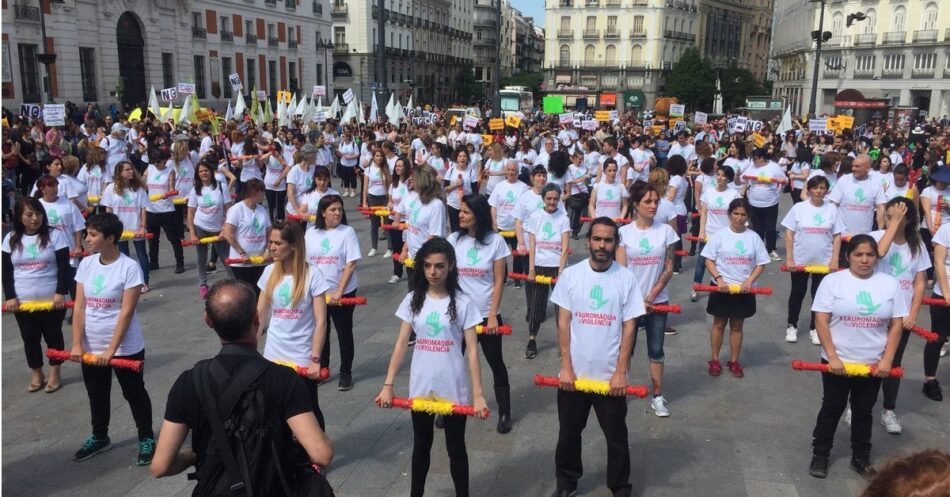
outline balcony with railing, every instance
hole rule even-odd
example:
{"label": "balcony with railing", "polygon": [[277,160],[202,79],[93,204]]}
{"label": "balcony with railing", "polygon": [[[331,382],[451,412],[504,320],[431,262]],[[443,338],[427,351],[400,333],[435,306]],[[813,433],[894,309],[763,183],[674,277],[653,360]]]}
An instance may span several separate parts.
{"label": "balcony with railing", "polygon": [[322,16],[323,14],[323,5],[319,1],[315,0],[313,2],[313,14],[317,16]]}
{"label": "balcony with railing", "polygon": [[906,31],[895,31],[893,32],[888,32],[884,34],[882,45],[903,45],[906,40]]}
{"label": "balcony with railing", "polygon": [[614,28],[609,28],[605,31],[604,36],[604,38],[611,38],[613,39],[620,38],[620,32],[618,29]]}
{"label": "balcony with railing", "polygon": [[279,42],[278,38],[274,37],[268,37],[267,42],[269,47],[273,47],[275,48],[279,46]]}
{"label": "balcony with railing", "polygon": [[881,78],[884,79],[898,79],[903,78],[904,72],[904,68],[886,68],[882,71]]}
{"label": "balcony with railing", "polygon": [[192,27],[192,31],[193,39],[206,39],[207,37],[207,32],[205,28],[201,27]]}
{"label": "balcony with railing", "polygon": [[865,34],[859,34],[854,37],[854,46],[858,47],[863,46],[868,46],[873,47],[876,43],[876,33],[869,33]]}
{"label": "balcony with railing", "polygon": [[600,34],[599,30],[595,29],[585,29],[583,32],[583,37],[586,39],[596,39],[600,38]]}
{"label": "balcony with railing", "polygon": [[296,0],[285,0],[285,9],[288,11],[295,11],[296,9]]}
{"label": "balcony with railing", "polygon": [[913,43],[933,43],[937,41],[938,33],[939,32],[935,29],[931,30],[920,30],[914,31],[913,38]]}
{"label": "balcony with railing", "polygon": [[560,39],[572,39],[574,35],[573,30],[569,29],[561,29],[557,30],[557,37]]}
{"label": "balcony with railing", "polygon": [[573,0],[559,0],[559,6],[562,7],[573,7]]}
{"label": "balcony with railing", "polygon": [[621,5],[621,0],[607,0],[606,2],[606,6],[609,7],[620,7]]}
{"label": "balcony with railing", "polygon": [[14,18],[17,20],[21,20],[39,22],[40,20],[40,10],[38,7],[23,5],[14,5]]}
{"label": "balcony with railing", "polygon": [[346,43],[340,43],[338,42],[334,44],[333,49],[333,53],[336,54],[347,54],[349,51],[349,45]]}
{"label": "balcony with railing", "polygon": [[258,39],[256,35],[252,34],[246,34],[246,43],[249,44],[257,44]]}
{"label": "balcony with railing", "polygon": [[297,49],[298,47],[298,41],[297,43],[296,39],[288,39],[288,48],[291,49]]}
{"label": "balcony with railing", "polygon": [[233,38],[234,36],[233,32],[227,31],[221,31],[220,34],[220,38],[222,42],[233,42]]}
{"label": "balcony with railing", "polygon": [[644,31],[632,31],[630,34],[630,38],[635,39],[643,39],[647,38],[647,33]]}
{"label": "balcony with railing", "polygon": [[584,0],[584,5],[587,7],[599,7],[600,5],[600,0]]}
{"label": "balcony with railing", "polygon": [[916,79],[921,78],[933,78],[935,74],[935,68],[916,68],[912,70],[912,78]]}
{"label": "balcony with railing", "polygon": [[842,48],[848,46],[850,43],[851,37],[846,35],[844,36],[838,35],[840,36],[834,36],[825,44],[823,44],[823,48],[831,49],[838,48]]}
{"label": "balcony with railing", "polygon": [[331,7],[331,17],[336,18],[345,18],[348,14],[348,8],[347,4],[340,4],[334,3]]}
{"label": "balcony with railing", "polygon": [[874,77],[875,69],[859,69],[855,68],[853,78],[856,79],[871,79]]}
{"label": "balcony with railing", "polygon": [[647,6],[649,0],[632,0],[631,5],[632,6]]}

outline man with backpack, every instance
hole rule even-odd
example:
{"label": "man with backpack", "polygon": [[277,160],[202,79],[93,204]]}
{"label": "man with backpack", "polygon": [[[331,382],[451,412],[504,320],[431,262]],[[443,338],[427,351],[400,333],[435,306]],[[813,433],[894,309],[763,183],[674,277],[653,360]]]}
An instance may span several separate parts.
{"label": "man with backpack", "polygon": [[[197,471],[188,478],[198,480],[193,496],[245,495],[250,496],[332,496],[332,490],[315,467],[329,464],[333,456],[332,444],[318,426],[305,385],[292,369],[266,361],[257,351],[257,337],[260,323],[256,308],[255,292],[249,284],[236,280],[223,280],[215,284],[207,294],[204,321],[216,331],[222,343],[221,352],[212,359],[203,360],[179,376],[169,393],[164,421],[151,466],[151,473],[157,477],[175,475],[195,465]],[[193,447],[181,449],[190,429]]]}

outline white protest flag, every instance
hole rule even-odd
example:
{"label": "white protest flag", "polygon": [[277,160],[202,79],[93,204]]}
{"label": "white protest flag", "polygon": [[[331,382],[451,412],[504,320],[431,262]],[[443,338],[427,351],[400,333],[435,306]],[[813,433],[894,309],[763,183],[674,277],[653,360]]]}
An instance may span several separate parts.
{"label": "white protest flag", "polygon": [[409,99],[406,106],[410,111],[410,112],[414,109],[413,104],[412,96],[410,95]]}
{"label": "white protest flag", "polygon": [[305,94],[301,99],[299,103],[296,105],[294,114],[298,116],[304,116],[308,110],[309,106],[308,99]]}
{"label": "white protest flag", "polygon": [[396,124],[405,117],[405,114],[403,108],[397,99],[393,108],[394,118],[390,119]]}
{"label": "white protest flag", "polygon": [[236,100],[234,108],[234,114],[240,118],[243,118],[243,115],[246,109],[246,104],[244,99],[242,90],[239,89],[238,91]]}
{"label": "white protest flag", "polygon": [[395,92],[390,93],[390,98],[387,103],[385,109],[385,113],[387,117],[389,117],[390,121],[392,121],[392,117],[390,117],[392,114],[393,106],[394,104]]}
{"label": "white protest flag", "polygon": [[153,85],[150,90],[150,95],[148,105],[149,110],[154,116],[159,117],[161,116],[161,111],[158,99]]}
{"label": "white protest flag", "polygon": [[371,106],[369,120],[372,122],[378,122],[378,106],[376,93],[374,92],[372,96]]}
{"label": "white protest flag", "polygon": [[[332,118],[336,118],[340,113],[340,108],[338,96],[334,96],[334,99],[330,107],[328,112],[328,116]],[[322,97],[320,101],[322,107]]]}
{"label": "white protest flag", "polygon": [[296,93],[294,93],[290,102],[287,107],[287,115],[290,116],[295,116],[296,114],[296,107],[298,104],[297,100]]}
{"label": "white protest flag", "polygon": [[367,120],[364,113],[364,108],[361,101],[357,98],[356,100],[357,104],[357,115],[359,124],[366,124]]}
{"label": "white protest flag", "polygon": [[180,113],[178,121],[179,124],[183,123],[188,122],[188,117],[191,113],[192,99],[186,97]]}
{"label": "white protest flag", "polygon": [[289,120],[287,117],[287,105],[282,99],[278,99],[280,100],[277,107],[276,116],[278,120],[278,126],[286,126],[289,124]]}
{"label": "white protest flag", "polygon": [[778,134],[782,135],[789,131],[793,131],[793,128],[790,107],[787,108],[783,116],[777,131]]}
{"label": "white protest flag", "polygon": [[[354,98],[346,107],[342,117],[341,118],[341,123],[349,123],[351,119],[356,118],[356,101]],[[337,104],[336,99],[334,102],[335,106]],[[332,106],[331,111],[332,113]]]}
{"label": "white protest flag", "polygon": [[234,116],[233,110],[232,107],[230,100],[229,100],[224,119],[225,119],[226,122],[232,120]]}

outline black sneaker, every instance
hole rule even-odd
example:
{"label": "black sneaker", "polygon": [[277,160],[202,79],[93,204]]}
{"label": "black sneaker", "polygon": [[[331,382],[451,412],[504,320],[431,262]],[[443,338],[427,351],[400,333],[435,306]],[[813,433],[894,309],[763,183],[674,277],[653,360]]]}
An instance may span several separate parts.
{"label": "black sneaker", "polygon": [[341,373],[338,384],[338,391],[347,391],[352,389],[352,374]]}
{"label": "black sneaker", "polygon": [[812,458],[809,469],[809,474],[816,478],[826,478],[828,473],[829,457],[815,454]]}
{"label": "black sneaker", "polygon": [[149,265],[149,270],[152,271],[159,270],[160,268],[158,262],[150,262]]}
{"label": "black sneaker", "polygon": [[444,429],[444,417],[441,415],[435,415],[434,424],[435,428],[440,429]]}
{"label": "black sneaker", "polygon": [[416,332],[412,331],[409,338],[408,342],[408,346],[414,346],[416,342]]}
{"label": "black sneaker", "polygon": [[185,268],[183,264],[179,264],[181,265],[177,265],[174,271],[175,274],[180,274],[185,272]]}
{"label": "black sneaker", "polygon": [[206,267],[206,272],[211,273],[216,272],[217,268],[215,263],[208,263]]}
{"label": "black sneaker", "polygon": [[867,479],[871,479],[877,474],[876,470],[872,467],[869,461],[865,459],[860,459],[852,457],[850,464],[851,468],[857,473],[863,477]]}
{"label": "black sneaker", "polygon": [[936,379],[932,379],[925,382],[923,386],[923,392],[925,396],[931,400],[939,402],[943,400],[942,395],[942,390],[939,383]]}
{"label": "black sneaker", "polygon": [[525,350],[525,357],[528,359],[534,359],[537,355],[537,349],[536,340],[529,340]]}
{"label": "black sneaker", "polygon": [[86,460],[102,452],[109,450],[111,447],[111,442],[108,436],[103,439],[98,439],[94,436],[90,436],[83,444],[81,448],[74,454],[74,461],[78,462]]}
{"label": "black sneaker", "polygon": [[139,451],[137,461],[137,466],[145,466],[151,464],[155,449],[155,439],[150,437],[148,438],[140,438],[138,443],[139,447]]}

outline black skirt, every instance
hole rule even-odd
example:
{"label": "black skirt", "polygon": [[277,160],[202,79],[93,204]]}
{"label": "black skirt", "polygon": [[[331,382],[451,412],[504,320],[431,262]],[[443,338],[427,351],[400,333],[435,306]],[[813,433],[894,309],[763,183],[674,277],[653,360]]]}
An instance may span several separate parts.
{"label": "black skirt", "polygon": [[743,319],[748,318],[754,315],[756,311],[756,300],[754,294],[735,294],[716,292],[711,292],[707,303],[706,312],[714,317],[727,318],[736,318]]}

